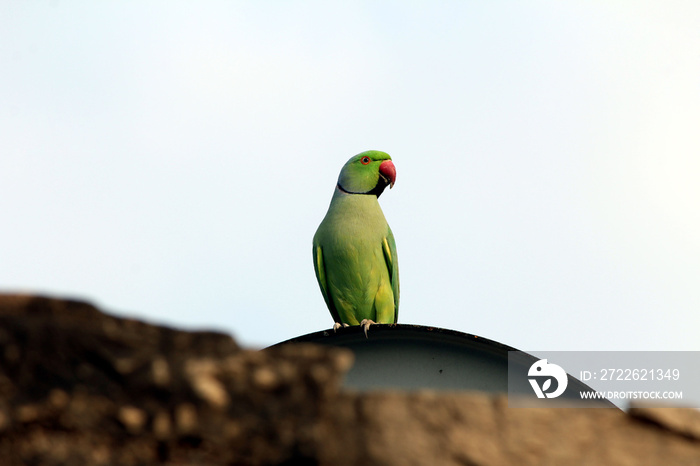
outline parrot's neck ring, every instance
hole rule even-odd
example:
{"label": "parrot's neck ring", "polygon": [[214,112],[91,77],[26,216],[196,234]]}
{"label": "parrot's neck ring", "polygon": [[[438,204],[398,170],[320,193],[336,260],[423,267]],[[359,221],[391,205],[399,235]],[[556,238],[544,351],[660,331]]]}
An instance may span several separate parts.
{"label": "parrot's neck ring", "polygon": [[337,186],[339,190],[345,193],[350,194],[359,194],[363,195],[374,194],[371,192],[355,192],[349,191],[344,188],[338,183]]}
{"label": "parrot's neck ring", "polygon": [[365,192],[355,192],[346,190],[339,182],[336,187],[341,191],[347,194],[370,195],[376,195],[377,199],[381,195],[385,188],[386,184],[379,181],[376,186],[372,190]]}

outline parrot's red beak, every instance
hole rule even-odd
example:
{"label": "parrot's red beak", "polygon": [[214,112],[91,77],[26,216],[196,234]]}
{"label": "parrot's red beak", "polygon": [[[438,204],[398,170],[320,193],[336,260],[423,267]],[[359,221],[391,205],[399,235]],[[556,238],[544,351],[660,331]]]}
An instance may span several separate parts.
{"label": "parrot's red beak", "polygon": [[392,189],[396,179],[396,170],[394,165],[391,160],[385,160],[380,164],[379,169],[380,176],[382,176],[386,181],[388,185],[389,183]]}

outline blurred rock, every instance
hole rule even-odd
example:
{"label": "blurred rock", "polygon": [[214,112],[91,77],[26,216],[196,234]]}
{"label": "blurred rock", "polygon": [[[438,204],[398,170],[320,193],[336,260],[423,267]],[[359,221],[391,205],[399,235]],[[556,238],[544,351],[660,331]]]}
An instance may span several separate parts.
{"label": "blurred rock", "polygon": [[690,410],[662,411],[635,409],[633,417],[615,409],[508,409],[506,397],[476,393],[394,392],[350,393],[341,390],[342,377],[352,363],[352,355],[343,349],[306,345],[289,345],[261,351],[241,350],[229,336],[213,332],[186,332],[106,315],[87,303],[30,296],[0,295],[0,465],[176,465],[271,464],[374,465],[611,464],[615,465],[700,464],[697,412]]}
{"label": "blurred rock", "polygon": [[643,403],[636,403],[631,405],[629,411],[630,415],[636,418],[650,422],[664,429],[668,430],[677,434],[684,435],[693,440],[700,441],[700,410],[680,408],[670,405],[667,407],[661,407],[657,406],[651,407],[647,406]]}

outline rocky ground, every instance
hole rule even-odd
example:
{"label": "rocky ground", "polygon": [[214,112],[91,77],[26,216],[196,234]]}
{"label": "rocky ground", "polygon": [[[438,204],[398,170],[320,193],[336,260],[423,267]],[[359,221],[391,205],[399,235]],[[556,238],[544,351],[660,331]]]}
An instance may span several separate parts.
{"label": "rocky ground", "polygon": [[627,413],[614,409],[508,409],[506,397],[481,393],[387,392],[352,393],[341,389],[342,376],[352,364],[352,355],[345,350],[309,345],[290,345],[259,351],[243,350],[227,335],[210,332],[186,332],[106,315],[88,303],[19,295],[0,295],[0,465],[193,465],[256,464],[389,465],[599,464],[617,465],[700,464],[700,411],[677,408],[634,408]]}

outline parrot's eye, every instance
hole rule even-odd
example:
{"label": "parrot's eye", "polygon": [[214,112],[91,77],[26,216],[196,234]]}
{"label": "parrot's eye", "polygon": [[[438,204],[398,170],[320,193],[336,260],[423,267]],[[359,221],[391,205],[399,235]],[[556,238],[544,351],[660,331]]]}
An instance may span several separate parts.
{"label": "parrot's eye", "polygon": [[361,163],[364,165],[366,165],[370,163],[371,159],[369,157],[365,156],[361,159]]}

